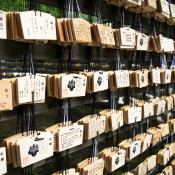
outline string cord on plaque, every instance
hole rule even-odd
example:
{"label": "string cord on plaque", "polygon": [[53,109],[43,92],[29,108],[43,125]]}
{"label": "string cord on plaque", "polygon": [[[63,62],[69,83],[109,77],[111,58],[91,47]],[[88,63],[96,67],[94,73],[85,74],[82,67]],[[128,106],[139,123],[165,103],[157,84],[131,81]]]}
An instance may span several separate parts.
{"label": "string cord on plaque", "polygon": [[[34,106],[34,91],[31,92],[32,99],[32,103],[29,105],[23,105],[25,112],[27,112],[26,118],[27,126],[27,136],[31,135],[32,134],[34,135],[37,129],[36,125],[36,121],[34,111],[35,111]],[[29,74],[30,76],[35,75],[34,58],[34,54],[33,45],[31,44],[26,44],[26,48],[25,52],[28,52],[24,54],[25,56],[24,60],[24,64],[23,71],[26,77],[27,71],[27,59],[29,59]],[[31,165],[28,166],[24,168],[21,168],[21,175],[25,175],[25,173],[27,173],[32,174],[33,170],[33,166]]]}
{"label": "string cord on plaque", "polygon": [[88,13],[89,11],[88,16],[90,23],[98,23],[102,24],[102,20],[103,22],[102,18],[99,6],[100,6],[100,2],[96,0],[92,0],[94,1],[91,1],[87,4],[89,4],[88,9]]}
{"label": "string cord on plaque", "polygon": [[116,55],[116,64],[119,64],[117,65],[116,66],[116,70],[114,72],[114,83],[111,82],[113,85],[114,86],[113,91],[114,91],[121,88],[126,88],[130,86],[129,75],[129,71],[125,69],[123,69],[122,58],[122,54],[120,50],[117,50]]}
{"label": "string cord on plaque", "polygon": [[160,58],[161,70],[160,74],[161,76],[161,83],[160,88],[164,90],[166,94],[164,95],[168,96],[170,95],[169,88],[170,90],[170,85],[172,77],[172,70],[168,69],[167,58],[166,54],[164,53],[162,54],[160,54]]}
{"label": "string cord on plaque", "polygon": [[78,0],[72,1],[74,0],[68,0],[67,5],[68,5],[67,16],[69,18],[74,18],[74,15],[77,19],[78,18],[82,17],[81,10],[80,11]]}
{"label": "string cord on plaque", "polygon": [[[94,13],[96,18],[97,19],[93,20],[92,29],[92,39],[93,43],[92,44],[96,46],[102,46],[104,48],[115,48],[114,30],[111,26],[111,22],[108,23],[108,20],[104,19],[102,19],[102,9],[104,8],[101,8],[103,4],[101,1],[98,1],[96,0],[94,4],[92,4],[93,6]],[[93,3],[93,2],[94,1],[90,2]]]}
{"label": "string cord on plaque", "polygon": [[[108,91],[109,105],[109,110],[106,110],[107,114],[106,112],[107,119],[107,123],[106,125],[110,128],[106,128],[108,132],[108,130],[110,130],[108,135],[106,139],[106,146],[109,147],[114,147],[114,137],[113,130],[114,132],[112,124],[113,122],[111,121],[112,117],[112,115],[109,115],[108,117],[107,113],[111,111],[111,112],[114,111],[117,113],[116,108],[116,103],[119,103],[117,102],[119,101],[116,102],[116,96],[115,92],[111,91]],[[116,142],[120,141],[119,140],[119,136],[120,120],[118,125],[118,123],[117,122],[118,127],[116,137]],[[103,112],[102,110],[101,114]],[[109,139],[108,137],[109,135]]]}
{"label": "string cord on plaque", "polygon": [[18,3],[19,7],[18,11],[19,10],[20,11],[24,11],[28,9],[28,7],[27,0],[22,0],[22,1]]}
{"label": "string cord on plaque", "polygon": [[139,32],[142,32],[142,17],[140,13],[133,13],[132,23],[131,24],[131,28],[132,28],[136,30],[137,28]]}
{"label": "string cord on plaque", "polygon": [[[175,75],[175,54],[172,54],[172,61],[171,62],[170,69],[172,72],[172,82],[170,90],[170,94],[173,94],[174,92],[173,88],[174,89]],[[175,115],[174,110],[172,110],[173,117]]]}
{"label": "string cord on plaque", "polygon": [[[111,125],[111,129],[112,129],[111,134],[112,138],[111,136],[113,147],[114,145],[114,135],[113,133],[115,127],[116,130],[116,145],[120,144],[119,143],[120,138],[119,131],[120,133],[120,128],[123,124],[123,113],[120,114],[122,115],[117,116],[117,112],[119,114],[121,111],[118,110],[119,106],[118,102],[119,98],[119,94],[120,92],[118,88],[117,92],[111,91],[110,92],[110,96],[109,100],[110,104],[110,108],[111,110],[115,110],[116,114],[116,119],[114,119],[115,117],[115,115],[110,117],[110,119],[112,120],[110,123],[108,118],[109,125]],[[115,65],[117,66],[116,68],[117,70],[121,68],[121,62],[120,58],[121,58],[119,55],[118,60],[115,61],[119,63]],[[115,126],[114,128],[113,121],[115,121],[116,125],[116,128]],[[118,50],[116,51],[120,52]],[[121,53],[117,53],[119,54]]]}
{"label": "string cord on plaque", "polygon": [[78,164],[77,165],[77,170],[82,174],[93,175],[97,174],[99,175],[103,175],[104,167],[104,160],[102,158],[98,158],[98,154],[97,139],[95,138],[93,138],[92,143],[90,150],[90,152],[88,158]]}
{"label": "string cord on plaque", "polygon": [[57,17],[62,18],[66,18],[67,16],[66,17],[67,13],[66,15],[67,11],[67,10],[64,9],[68,9],[66,5],[68,4],[67,1],[63,0],[60,1],[60,7],[59,5],[60,9],[59,7],[60,11],[59,16]]}
{"label": "string cord on plaque", "polygon": [[[24,122],[26,118],[26,121],[27,121],[27,117],[28,117],[26,113],[27,107],[22,105],[21,106],[17,106],[17,121],[16,134],[21,133],[22,133],[22,136],[24,136],[24,133],[26,129],[27,127],[27,123],[28,122]],[[26,10],[26,9],[28,5],[27,6],[27,2],[26,0],[22,0],[19,4],[19,11],[21,11]],[[23,68],[22,72],[26,72],[25,68],[27,63],[26,64],[27,55],[27,50],[25,48],[26,46],[27,48],[27,44],[25,44],[25,46],[24,45],[23,50],[25,49],[25,54],[26,56],[24,56],[23,64]],[[20,169],[20,174],[23,175],[26,173],[32,174],[32,166],[27,167],[29,168],[24,169]],[[14,95],[16,90],[14,85],[14,83],[12,84],[13,88],[13,104],[15,108],[16,105],[16,95]],[[26,128],[25,127],[26,124]],[[20,70],[21,72],[21,69]]]}
{"label": "string cord on plaque", "polygon": [[110,132],[110,137],[108,141],[106,142],[109,142],[106,148],[103,149],[98,155],[99,158],[103,158],[103,159],[105,162],[105,171],[106,169],[105,173],[111,173],[113,172],[124,165],[125,165],[126,151],[126,150],[116,147],[116,144],[114,140],[115,138],[112,132]]}
{"label": "string cord on plaque", "polygon": [[58,46],[56,54],[57,64],[58,64],[57,67],[57,72],[58,74],[63,73],[66,69],[64,67],[64,61],[65,55],[64,57],[65,53],[65,48],[60,46]]}
{"label": "string cord on plaque", "polygon": [[124,27],[125,25],[125,10],[123,6],[120,10],[120,27]]}
{"label": "string cord on plaque", "polygon": [[[23,133],[25,130],[25,125],[26,124],[26,128],[27,128],[27,124],[25,122],[25,124],[24,123],[25,118],[27,121],[27,116],[26,114],[27,110],[27,106],[25,105],[19,105],[21,106],[17,106],[17,124],[16,133]],[[25,45],[21,47],[21,54],[21,59],[23,59],[23,62],[22,69],[20,69],[20,76],[26,76],[27,70],[27,61],[29,53],[28,54],[29,49],[29,45],[27,44],[25,44]],[[26,2],[21,2],[20,5],[20,9],[23,9],[23,5],[25,4],[21,4]],[[24,55],[24,58],[22,58],[23,57]]]}
{"label": "string cord on plaque", "polygon": [[[142,121],[138,124],[140,124],[141,134],[142,136],[143,134],[143,121]],[[140,161],[142,162],[143,161],[143,157],[144,157],[142,153],[140,156]],[[142,148],[141,153],[145,151],[143,147],[143,143],[142,142],[142,146],[141,150]],[[151,146],[149,145],[148,143],[147,147]]]}
{"label": "string cord on plaque", "polygon": [[119,71],[123,69],[122,66],[123,65],[121,55],[121,53],[122,55],[121,50],[117,49],[116,51],[116,48],[113,52],[113,58],[115,62],[115,64],[113,64],[113,71],[109,71],[109,86],[110,92],[111,94],[115,94],[117,90],[117,94],[121,93],[120,92],[120,88],[117,88],[115,77],[115,71]]}
{"label": "string cord on plaque", "polygon": [[[72,168],[70,170],[69,165],[69,149],[79,145],[82,144],[83,126],[81,126],[76,123],[72,123],[71,108],[71,100],[69,99],[65,99],[63,100],[59,100],[58,103],[57,119],[56,124],[46,129],[46,131],[50,131],[53,132],[54,136],[54,150],[56,158],[56,172],[52,174],[55,175],[60,175],[65,174],[65,175],[69,174],[74,175],[78,175],[80,174],[74,170],[76,169]],[[63,108],[63,114],[62,111],[62,106]]]}
{"label": "string cord on plaque", "polygon": [[[141,69],[141,74],[139,74],[138,83],[139,81],[139,93],[141,94],[137,94],[140,96],[140,100],[145,103],[144,101],[146,101],[147,97],[147,96],[150,92],[149,79],[148,81],[149,73],[148,69],[144,69],[145,66],[146,68],[146,56],[147,56],[146,52],[140,52],[140,58],[144,58],[142,59],[138,59],[139,64],[139,68]],[[146,107],[146,103],[142,109],[143,111],[142,110],[142,115],[144,115],[144,117],[141,121],[141,133],[143,133],[143,122],[145,118],[146,117],[146,126],[147,130],[149,128],[149,124],[150,116],[153,115],[153,105],[152,103],[152,106],[150,106]],[[149,111],[149,117],[146,116],[146,115],[146,111],[148,107],[150,110]],[[147,131],[146,129],[146,134],[148,134]],[[149,108],[152,108],[152,111],[151,109]]]}
{"label": "string cord on plaque", "polygon": [[67,174],[74,175],[79,175],[79,173],[74,170],[76,169],[72,168],[69,168],[69,150],[66,150],[65,155],[63,152],[59,152],[57,156],[56,162],[57,168],[56,167],[56,172],[51,175],[69,175]]}
{"label": "string cord on plaque", "polygon": [[63,100],[59,99],[57,102],[57,110],[55,123],[56,124],[64,122],[62,121],[63,111],[62,109],[63,105]]}
{"label": "string cord on plaque", "polygon": [[94,114],[98,113],[98,103],[97,105],[98,101],[98,93],[92,93],[94,94],[89,94],[87,98],[88,98],[88,102],[89,102],[87,110],[88,115],[90,112],[90,114]]}
{"label": "string cord on plaque", "polygon": [[[96,47],[90,47],[87,51],[86,66],[86,71],[88,72],[92,72],[92,74],[90,73],[91,74],[88,79],[90,80],[88,81],[87,79],[87,91],[91,92],[87,95],[87,99],[89,104],[87,110],[88,113],[90,110],[90,114],[94,114],[99,112],[97,111],[98,107],[97,104],[98,98],[98,94],[99,94],[98,90],[100,90],[100,87],[103,82],[104,81],[102,76],[99,75],[104,73],[101,70],[101,53],[100,48]],[[95,72],[96,70],[96,75],[94,74]]]}
{"label": "string cord on plaque", "polygon": [[68,51],[67,62],[67,71],[68,73],[72,73],[74,71],[73,68],[74,55],[73,50],[73,46],[71,45],[72,46],[67,46]]}
{"label": "string cord on plaque", "polygon": [[[34,108],[31,106],[22,105],[17,107],[17,126],[16,133],[18,133],[14,137],[18,136],[19,137],[24,137],[26,136],[26,132],[24,131],[27,131],[27,135],[31,134],[28,132],[32,129],[33,132],[35,130],[34,127],[35,120],[34,115]],[[22,72],[25,72],[25,75],[27,71],[26,68],[27,68],[26,61],[28,59],[29,53],[31,50],[30,51],[26,49],[24,55],[25,55],[23,64],[23,68]],[[27,173],[30,174],[32,174],[32,166],[28,166],[28,167],[20,169],[20,174],[23,175]],[[14,167],[16,167],[20,166],[20,165],[19,161],[17,164],[17,160],[16,158],[12,156],[12,158],[13,162],[12,162]],[[30,57],[32,58],[28,61],[33,64],[32,57]],[[31,64],[30,67],[29,65],[30,69],[31,69]],[[34,71],[33,69],[35,68],[32,68],[33,72]],[[30,49],[29,46],[28,49]],[[33,99],[32,102],[33,104]],[[8,151],[8,146],[7,149]],[[18,154],[20,153],[15,153]],[[26,124],[26,128],[25,126]],[[31,71],[30,72],[31,74]],[[24,122],[25,121],[27,122]]]}
{"label": "string cord on plaque", "polygon": [[93,20],[91,22],[99,23],[102,24],[103,22],[103,21],[101,13],[101,9],[100,8],[101,2],[100,2],[96,0],[93,1],[89,3],[91,3],[91,7],[92,7],[90,10],[90,14],[92,18],[93,15],[97,18],[95,19],[90,18]]}
{"label": "string cord on plaque", "polygon": [[[68,103],[69,103],[68,99],[64,100],[59,99],[57,102],[58,103],[57,106],[57,110],[56,125],[64,124],[62,125],[64,126],[68,125],[69,121],[70,122],[68,118],[65,116],[68,116],[68,105],[69,107]],[[59,174],[63,173],[68,169],[68,165],[67,161],[65,164],[65,160],[63,156],[64,152],[62,151],[63,152],[58,152],[54,155],[56,155],[56,172],[58,172],[53,174]],[[68,151],[67,149],[66,153],[66,157],[68,157],[67,155]],[[63,106],[63,110],[62,112],[62,108]],[[63,118],[61,117],[64,116]],[[54,144],[56,144],[55,142]]]}
{"label": "string cord on plaque", "polygon": [[64,167],[63,169],[64,164],[63,157],[63,152],[60,152],[56,154],[56,172],[60,172],[63,171]]}
{"label": "string cord on plaque", "polygon": [[[40,88],[39,90],[36,83],[44,85],[44,80],[42,84],[41,82],[42,78],[37,80],[38,77],[36,76],[35,72],[34,59],[34,55],[33,44],[28,44],[27,48],[26,50],[27,54],[25,54],[27,58],[25,58],[25,62],[28,62],[28,67],[26,66],[25,70],[24,71],[25,75],[27,72],[27,68],[28,68],[29,74],[27,83],[31,82],[31,85],[28,85],[29,94],[32,98],[28,101],[31,104],[25,105],[27,114],[26,116],[26,120],[27,124],[26,134],[22,135],[25,137],[22,139],[18,139],[16,142],[16,146],[18,147],[17,156],[18,154],[17,162],[17,166],[21,167],[22,168],[21,173],[26,174],[24,173],[28,173],[32,174],[32,165],[37,162],[53,155],[52,141],[53,139],[52,133],[41,132],[37,131],[35,112],[35,108],[34,104],[37,100],[41,100],[37,97],[37,89],[39,92]],[[26,78],[28,76],[24,77],[26,76],[22,77],[22,78]],[[45,90],[43,89],[44,94],[45,94]],[[36,152],[33,151],[34,148]],[[28,150],[29,147],[29,152]]]}

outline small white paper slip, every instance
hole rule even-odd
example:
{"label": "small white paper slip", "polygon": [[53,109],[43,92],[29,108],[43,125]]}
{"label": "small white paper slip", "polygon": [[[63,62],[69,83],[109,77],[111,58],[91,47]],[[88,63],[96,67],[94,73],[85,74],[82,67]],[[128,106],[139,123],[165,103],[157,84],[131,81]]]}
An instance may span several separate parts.
{"label": "small white paper slip", "polygon": [[34,93],[34,102],[45,101],[45,97],[46,85],[46,78],[44,77],[33,75],[32,74],[31,81],[31,91],[35,92]]}
{"label": "small white paper slip", "polygon": [[6,152],[6,148],[4,147],[0,147],[0,175],[2,175],[6,173],[7,173],[7,165]]}

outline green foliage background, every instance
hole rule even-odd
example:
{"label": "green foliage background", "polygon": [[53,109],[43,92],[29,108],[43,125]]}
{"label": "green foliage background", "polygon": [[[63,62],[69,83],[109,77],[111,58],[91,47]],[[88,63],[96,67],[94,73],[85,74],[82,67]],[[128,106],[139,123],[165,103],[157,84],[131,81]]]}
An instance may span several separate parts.
{"label": "green foliage background", "polygon": [[[0,0],[0,10],[5,11],[21,11],[21,6],[23,2],[23,0]],[[60,11],[61,11],[58,7],[54,7],[42,4],[38,4],[37,2],[36,8],[37,6],[37,10],[44,12],[49,13],[56,17],[61,17],[60,15]],[[96,23],[100,23],[99,19],[96,17],[92,17],[92,21]],[[88,15],[84,14],[81,14],[81,17],[86,20],[88,21],[89,19]],[[27,6],[25,10],[28,10]]]}
{"label": "green foliage background", "polygon": [[19,10],[19,4],[20,0],[0,0],[0,10],[7,11],[15,11]]}
{"label": "green foliage background", "polygon": [[[0,0],[0,10],[7,11],[21,11],[22,0]],[[59,11],[60,11],[58,8],[45,5],[41,4],[37,4],[37,10],[41,10],[40,11],[49,13],[55,16],[56,17],[60,16],[59,15]],[[27,6],[26,9],[24,10],[27,10]]]}

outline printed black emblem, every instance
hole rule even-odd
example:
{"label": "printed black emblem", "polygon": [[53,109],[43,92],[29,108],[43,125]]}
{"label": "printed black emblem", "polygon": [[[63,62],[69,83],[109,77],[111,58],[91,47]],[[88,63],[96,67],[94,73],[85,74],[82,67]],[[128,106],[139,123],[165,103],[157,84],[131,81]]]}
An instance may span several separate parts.
{"label": "printed black emblem", "polygon": [[168,81],[169,78],[169,74],[168,73],[166,77]]}
{"label": "printed black emblem", "polygon": [[140,42],[141,47],[143,44],[143,38],[141,38],[139,44]]}
{"label": "printed black emblem", "polygon": [[143,74],[142,74],[141,78],[142,84],[144,82],[145,78]]}
{"label": "printed black emblem", "polygon": [[37,144],[33,144],[33,146],[30,146],[28,153],[30,155],[33,157],[35,157],[39,151],[38,145]]}
{"label": "printed black emblem", "polygon": [[115,161],[116,164],[120,163],[119,162],[119,157],[117,157]]}
{"label": "printed black emblem", "polygon": [[75,81],[71,80],[71,82],[70,80],[67,86],[70,90],[71,91],[73,91],[75,87]]}
{"label": "printed black emblem", "polygon": [[102,77],[99,76],[97,80],[97,84],[100,86],[102,83]]}
{"label": "printed black emblem", "polygon": [[133,153],[136,153],[136,146],[134,146],[133,151]]}

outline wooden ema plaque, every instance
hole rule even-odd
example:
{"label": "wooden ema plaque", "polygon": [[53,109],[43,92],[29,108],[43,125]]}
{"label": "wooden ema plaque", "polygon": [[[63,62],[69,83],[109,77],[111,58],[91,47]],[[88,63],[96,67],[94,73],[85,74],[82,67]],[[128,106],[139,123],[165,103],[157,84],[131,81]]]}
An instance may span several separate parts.
{"label": "wooden ema plaque", "polygon": [[120,110],[115,112],[109,117],[110,119],[109,124],[112,131],[114,131],[120,127],[123,126],[124,122],[123,117],[123,112],[124,111]]}
{"label": "wooden ema plaque", "polygon": [[157,155],[154,155],[150,156],[147,158],[145,159],[147,160],[143,161],[147,163],[147,171],[149,171],[156,167],[157,163],[156,165],[157,157]]}
{"label": "wooden ema plaque", "polygon": [[60,152],[66,150],[67,150],[74,147],[82,144],[83,142],[83,130],[84,126],[82,125],[77,125],[73,124],[75,125],[71,126],[59,128],[58,133],[58,151]]}
{"label": "wooden ema plaque", "polygon": [[13,162],[14,158],[12,155],[11,148],[12,144],[14,144],[17,139],[20,139],[27,136],[26,133],[20,133],[15,135],[14,135],[5,139],[4,140],[5,146],[6,144],[7,158],[7,162],[8,164],[12,163],[14,164],[13,165],[14,167],[17,167],[17,165],[16,165],[14,166],[15,163],[14,163]]}
{"label": "wooden ema plaque", "polygon": [[124,165],[125,165],[126,151],[127,150],[119,149],[118,151],[114,151],[109,157],[108,155],[108,162],[107,160],[108,164],[108,168],[109,166],[108,170],[112,172]]}
{"label": "wooden ema plaque", "polygon": [[18,106],[17,97],[17,95],[16,90],[17,92],[16,87],[16,82],[17,78],[12,78],[8,79],[4,79],[7,81],[11,82],[12,88],[12,95],[13,107],[14,107]]}
{"label": "wooden ema plaque", "polygon": [[58,93],[58,98],[65,98],[76,97],[85,96],[86,91],[86,87],[87,77],[83,75],[75,74],[70,74],[68,75],[64,75],[60,77],[60,82],[58,78],[57,89],[59,86]]}
{"label": "wooden ema plaque", "polygon": [[165,148],[169,150],[169,154],[170,158],[175,154],[175,142],[173,143],[167,144],[166,143]]}
{"label": "wooden ema plaque", "polygon": [[90,24],[89,22],[81,18],[74,18],[70,20],[71,22],[73,37],[75,42],[80,43],[91,43],[92,41],[91,33]]}
{"label": "wooden ema plaque", "polygon": [[171,76],[172,70],[170,69],[161,69],[160,73],[161,77],[161,82],[162,84],[166,84],[171,83],[171,79],[172,75]]}
{"label": "wooden ema plaque", "polygon": [[154,108],[155,115],[158,115],[164,113],[164,112],[166,108],[166,101],[164,100],[159,100],[158,99],[157,104],[154,105],[155,109]]}
{"label": "wooden ema plaque", "polygon": [[159,124],[158,126],[159,130],[160,128],[161,130],[162,137],[164,137],[168,135],[169,135],[169,124],[167,123],[161,123],[163,124]]}
{"label": "wooden ema plaque", "polygon": [[94,72],[92,76],[92,91],[95,92],[106,90],[109,88],[108,83],[108,76],[109,78],[108,72],[100,71],[96,72]]}
{"label": "wooden ema plaque", "polygon": [[141,153],[141,141],[133,141],[132,139],[128,139],[123,141],[119,144],[119,146],[121,149],[125,149],[126,151],[126,160],[130,160],[132,159]]}
{"label": "wooden ema plaque", "polygon": [[104,45],[114,46],[115,44],[114,36],[113,32],[114,32],[112,28],[108,26],[106,26],[102,24],[93,24],[92,29],[93,27],[94,36],[96,37],[94,37],[96,42]]}
{"label": "wooden ema plaque", "polygon": [[21,31],[21,36],[22,34],[23,39],[32,40],[56,40],[56,21],[55,17],[54,17],[49,14],[41,12],[27,11],[25,12],[20,12],[19,15],[19,27]]}
{"label": "wooden ema plaque", "polygon": [[84,135],[83,139],[88,140],[89,140],[105,132],[106,130],[106,118],[105,114],[104,116],[100,116],[94,115],[95,116],[88,115],[90,116],[86,116],[78,121],[78,122],[80,125],[84,125]]}
{"label": "wooden ema plaque", "polygon": [[124,123],[127,124],[135,123],[136,122],[141,121],[142,117],[142,108],[140,107],[134,106],[136,107],[131,107],[127,106],[129,107],[123,108],[124,114]]}
{"label": "wooden ema plaque", "polygon": [[84,175],[96,175],[97,174],[102,175],[103,173],[104,165],[104,161],[101,159],[100,159],[96,161],[95,162],[90,164],[82,170],[85,172]]}
{"label": "wooden ema plaque", "polygon": [[129,71],[130,87],[137,87],[142,88],[148,86],[149,82],[148,81],[148,75],[149,71],[145,69],[144,70],[130,71]]}
{"label": "wooden ema plaque", "polygon": [[104,162],[102,158],[101,159],[93,158],[96,160],[92,161],[91,159],[87,159],[81,162],[77,165],[78,171],[82,173],[80,174],[87,175],[103,175],[104,166]]}
{"label": "wooden ema plaque", "polygon": [[0,20],[1,18],[0,23],[0,39],[7,39],[7,30],[6,25],[7,27],[6,20],[6,12],[0,11]]}
{"label": "wooden ema plaque", "polygon": [[142,133],[144,134],[139,134],[135,137],[136,138],[134,139],[139,141],[140,139],[141,143],[141,153],[142,153],[147,150],[150,146],[151,145],[152,135],[150,134]]}
{"label": "wooden ema plaque", "polygon": [[144,70],[138,72],[137,76],[138,78],[138,87],[141,88],[148,86],[149,82],[148,81],[148,75],[149,71],[144,69]]}
{"label": "wooden ema plaque", "polygon": [[166,110],[169,111],[172,109],[173,109],[173,97],[172,96],[169,96],[162,98],[165,99],[166,103]]}
{"label": "wooden ema plaque", "polygon": [[32,98],[31,99],[32,95],[31,86],[31,81],[30,76],[24,76],[26,77],[22,77],[18,78],[16,84],[17,82],[17,94],[18,104],[23,104],[31,102]]}
{"label": "wooden ema plaque", "polygon": [[169,150],[165,148],[163,149],[162,149],[158,152],[157,157],[157,164],[163,164],[165,166],[168,162],[170,158],[169,151]]}
{"label": "wooden ema plaque", "polygon": [[1,166],[0,170],[0,174],[2,175],[7,173],[7,165],[6,152],[6,148],[4,147],[0,147],[0,168]]}
{"label": "wooden ema plaque", "polygon": [[136,6],[141,6],[141,0],[124,0],[124,2],[131,5],[131,6],[135,5],[134,6],[138,5]]}
{"label": "wooden ema plaque", "polygon": [[170,13],[169,2],[168,2],[165,0],[158,0],[157,3],[157,10],[155,14],[155,19],[159,21],[165,22],[167,18],[168,20],[170,17]]}
{"label": "wooden ema plaque", "polygon": [[170,166],[164,167],[166,168],[162,171],[164,175],[173,175],[173,170],[172,166],[168,165]]}
{"label": "wooden ema plaque", "polygon": [[79,172],[75,172],[77,171],[73,168],[69,169],[67,169],[60,172],[53,173],[52,175],[80,175],[80,173]]}
{"label": "wooden ema plaque", "polygon": [[175,5],[174,4],[170,4],[170,14],[171,18],[175,19],[173,18],[175,18]]}
{"label": "wooden ema plaque", "polygon": [[158,0],[158,2],[160,6],[159,5],[160,9],[158,9],[162,12],[161,13],[167,17],[169,17],[170,13],[169,4],[166,0]]}
{"label": "wooden ema plaque", "polygon": [[153,12],[157,9],[157,5],[156,0],[145,0],[143,3],[144,8],[146,11]]}
{"label": "wooden ema plaque", "polygon": [[170,119],[166,122],[168,122],[170,131],[174,133],[175,133],[175,119]]}
{"label": "wooden ema plaque", "polygon": [[141,107],[142,107],[142,118],[144,119],[154,115],[154,104],[151,102],[141,102],[135,105]]}
{"label": "wooden ema plaque", "polygon": [[35,163],[39,161],[47,158],[53,156],[53,134],[50,132],[38,132],[38,134],[34,136],[28,136],[22,139],[17,140],[16,142],[17,154],[19,157],[20,168],[21,167],[25,167]]}
{"label": "wooden ema plaque", "polygon": [[152,127],[148,129],[148,133],[152,135],[152,137],[151,144],[155,145],[156,144],[162,140],[161,130],[154,127]]}
{"label": "wooden ema plaque", "polygon": [[103,159],[105,162],[104,167],[105,165],[105,169],[106,169],[110,172],[112,172],[119,168],[125,164],[126,152],[126,150],[117,148],[118,147],[108,147],[110,148],[106,148],[101,151],[98,156],[99,158],[103,158]]}
{"label": "wooden ema plaque", "polygon": [[32,101],[32,93],[33,91],[34,99],[34,103],[41,103],[45,102],[45,98],[46,84],[46,78],[44,77],[33,75],[29,76],[26,76],[17,78],[16,83],[16,89],[17,103],[18,105],[21,104],[31,103]]}
{"label": "wooden ema plaque", "polygon": [[134,171],[136,175],[146,175],[147,173],[147,163],[145,162],[140,163],[133,171],[133,173]]}
{"label": "wooden ema plaque", "polygon": [[160,71],[160,69],[158,68],[154,69],[151,70],[151,75],[152,83],[155,84],[161,84]]}
{"label": "wooden ema plaque", "polygon": [[115,40],[116,44],[119,48],[128,49],[134,49],[136,45],[136,34],[135,30],[132,29],[127,27],[123,27],[125,28],[121,28],[118,30],[116,30],[115,35]]}
{"label": "wooden ema plaque", "polygon": [[150,37],[142,33],[137,32],[136,35],[136,50],[147,51],[149,47]]}
{"label": "wooden ema plaque", "polygon": [[172,169],[173,167],[173,172],[175,172],[175,161],[174,159],[171,163]]}
{"label": "wooden ema plaque", "polygon": [[127,70],[117,70],[119,71],[114,71],[115,75],[115,79],[117,88],[122,88],[129,87],[130,86],[129,77],[129,71]]}
{"label": "wooden ema plaque", "polygon": [[121,174],[123,175],[135,175],[133,173],[129,172],[125,173]]}
{"label": "wooden ema plaque", "polygon": [[12,85],[10,81],[2,80],[0,80],[0,95],[1,93],[0,100],[0,111],[12,110],[13,108],[12,92]]}

